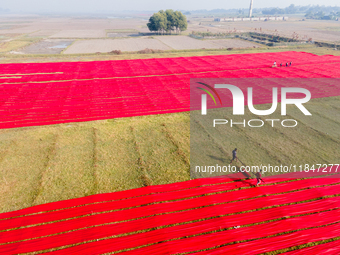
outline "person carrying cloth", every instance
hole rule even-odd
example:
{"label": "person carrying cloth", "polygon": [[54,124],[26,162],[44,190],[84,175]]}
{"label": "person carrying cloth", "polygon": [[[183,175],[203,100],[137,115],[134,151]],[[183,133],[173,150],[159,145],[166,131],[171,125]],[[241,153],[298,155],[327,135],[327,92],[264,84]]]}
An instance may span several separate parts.
{"label": "person carrying cloth", "polygon": [[[237,156],[237,148],[235,148],[232,152],[232,156],[233,156],[231,161],[230,161],[229,165],[235,160],[236,162],[239,161],[243,164],[242,161],[239,160]],[[241,172],[244,176],[245,177],[248,179],[252,178],[251,177],[249,173],[248,173],[244,170],[240,170],[242,169],[238,170],[238,172]]]}
{"label": "person carrying cloth", "polygon": [[235,160],[237,163],[237,158],[238,160],[236,153],[237,155],[237,148],[235,148],[232,152],[232,159],[229,164],[229,165]]}
{"label": "person carrying cloth", "polygon": [[256,186],[259,186],[257,185],[261,184],[261,182],[264,182],[262,178],[262,169],[260,169],[259,172],[255,173],[255,176],[257,180],[257,182]]}

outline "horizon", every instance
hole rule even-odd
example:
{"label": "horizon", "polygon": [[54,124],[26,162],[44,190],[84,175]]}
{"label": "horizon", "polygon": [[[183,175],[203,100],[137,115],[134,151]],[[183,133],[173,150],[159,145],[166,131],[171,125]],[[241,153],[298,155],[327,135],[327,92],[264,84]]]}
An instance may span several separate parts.
{"label": "horizon", "polygon": [[[27,5],[27,1],[21,0],[5,0],[0,9],[4,13],[18,14],[22,13],[29,14],[41,14],[45,13],[66,14],[91,14],[110,13],[114,14],[121,13],[139,13],[144,12],[149,13],[157,11],[161,9],[169,9],[193,12],[202,11],[223,10],[227,11],[230,10],[249,9],[250,0],[240,0],[240,1],[227,4],[221,0],[214,0],[207,3],[202,1],[198,2],[191,1],[193,0],[181,1],[175,0],[170,3],[162,3],[152,0],[146,0],[141,3],[141,1],[131,0],[126,1],[122,4],[115,1],[101,0],[94,1],[64,0],[56,2],[48,0],[43,1],[35,0],[31,0]],[[276,3],[276,7],[273,3],[273,1],[263,0],[254,1],[253,9],[276,8],[285,8],[293,4],[296,6],[314,6],[327,7],[331,6],[339,8],[340,4],[337,0],[327,0],[323,1],[317,0],[312,1],[302,0],[297,2],[292,0]],[[195,6],[197,8],[191,8],[191,6]]]}

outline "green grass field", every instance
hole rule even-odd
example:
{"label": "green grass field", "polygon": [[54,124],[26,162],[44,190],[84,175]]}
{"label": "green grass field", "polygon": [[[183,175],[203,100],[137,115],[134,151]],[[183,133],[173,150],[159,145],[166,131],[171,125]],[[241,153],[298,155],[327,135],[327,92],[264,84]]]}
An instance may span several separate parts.
{"label": "green grass field", "polygon": [[[304,116],[297,107],[290,105],[287,109],[287,116],[281,116],[279,110],[268,116],[258,116],[246,111],[244,116],[233,116],[231,108],[224,108],[209,110],[209,118],[201,115],[199,111],[193,113],[191,128],[191,159],[193,176],[202,177],[208,177],[222,175],[224,173],[203,173],[194,171],[194,166],[214,166],[217,164],[221,166],[225,166],[229,164],[231,160],[232,150],[238,147],[238,157],[244,163],[236,162],[231,165],[239,167],[244,164],[248,166],[257,166],[264,165],[279,166],[302,165],[304,170],[305,164],[313,165],[318,168],[316,164],[340,164],[339,146],[340,140],[340,107],[339,103],[340,97],[331,97],[327,98],[320,98],[311,100],[306,106],[313,116]],[[216,128],[212,128],[212,119],[221,119],[222,117],[230,121],[231,118],[234,122],[242,122],[243,120],[262,119],[265,125],[260,128],[243,127],[242,125],[234,125],[231,129],[230,124],[224,125],[217,125]],[[295,119],[299,125],[295,128],[289,128],[283,127],[278,121],[273,128],[270,123],[265,121],[265,119]],[[256,106],[257,109],[270,109],[269,105]],[[264,174],[265,176],[278,174],[272,172]],[[253,125],[259,125],[259,123],[253,123]]]}
{"label": "green grass field", "polygon": [[155,184],[169,183],[189,180],[189,113],[170,114],[138,117],[109,120],[12,129],[0,130],[0,212],[10,211],[35,205],[49,202],[101,193],[130,189]]}

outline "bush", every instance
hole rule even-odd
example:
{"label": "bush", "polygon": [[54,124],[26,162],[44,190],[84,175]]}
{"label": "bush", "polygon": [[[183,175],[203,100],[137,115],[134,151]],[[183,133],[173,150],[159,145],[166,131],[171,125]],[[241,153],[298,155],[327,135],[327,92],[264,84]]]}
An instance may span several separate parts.
{"label": "bush", "polygon": [[165,51],[160,50],[150,49],[146,48],[146,49],[138,51],[137,53],[142,54],[148,54],[157,53],[161,53]]}
{"label": "bush", "polygon": [[118,55],[122,54],[121,50],[114,50],[109,53],[114,54]]}

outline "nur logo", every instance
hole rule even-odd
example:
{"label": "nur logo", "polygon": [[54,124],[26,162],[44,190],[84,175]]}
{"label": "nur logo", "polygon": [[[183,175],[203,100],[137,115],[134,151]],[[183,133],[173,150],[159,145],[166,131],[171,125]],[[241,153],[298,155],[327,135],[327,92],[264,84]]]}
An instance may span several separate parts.
{"label": "nur logo", "polygon": [[[304,115],[313,115],[302,105],[308,102],[311,98],[311,94],[309,90],[303,88],[289,87],[281,87],[281,115],[286,115],[286,109],[288,104],[293,104],[301,110]],[[222,107],[222,101],[220,96],[215,89],[228,89],[232,93],[233,103],[233,115],[244,115],[245,102],[244,95],[241,89],[234,85],[226,84],[215,84],[214,89],[212,86],[199,82],[199,84],[203,85],[212,91],[218,98]],[[254,108],[253,101],[253,92],[252,87],[247,87],[247,96],[248,108],[253,114],[261,116],[265,115],[269,115],[275,112],[277,108],[278,102],[278,88],[274,87],[272,90],[272,105],[270,109],[266,110],[258,110]],[[207,115],[207,95],[202,93],[201,98],[201,115]],[[301,93],[305,95],[305,97],[300,99],[288,99],[287,96],[288,93]],[[199,89],[207,93],[213,100],[217,107],[217,104],[215,99],[211,92],[206,89],[200,87],[196,87]]]}
{"label": "nur logo", "polygon": [[[201,98],[202,102],[202,115],[206,115],[207,113],[207,96],[206,94],[202,94]],[[205,86],[215,93],[215,94],[218,98],[220,102],[220,103],[222,107],[222,101],[219,95],[215,89],[209,85],[201,82],[196,82],[198,83],[204,86]],[[196,87],[201,90],[202,90],[208,94],[210,95],[210,96],[213,100],[215,104],[216,105],[217,105],[216,101],[213,95],[207,90],[203,88],[199,87]]]}

